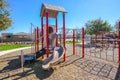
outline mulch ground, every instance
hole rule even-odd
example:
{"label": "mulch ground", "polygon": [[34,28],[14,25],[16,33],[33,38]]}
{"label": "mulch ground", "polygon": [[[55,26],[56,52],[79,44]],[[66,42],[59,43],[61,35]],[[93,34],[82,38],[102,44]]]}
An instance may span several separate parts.
{"label": "mulch ground", "polygon": [[[81,55],[73,55],[72,56],[71,51],[67,51],[67,58],[66,62],[62,62],[52,67],[53,68],[46,71],[41,68],[43,61],[39,59],[36,61],[32,63],[28,63],[24,65],[24,68],[21,68],[21,61],[20,59],[21,51],[16,51],[16,52],[8,54],[1,56],[0,57],[0,80],[120,80],[120,71],[118,67],[117,63],[111,62],[106,61],[101,59],[95,58],[89,56],[85,56],[85,58],[81,58]],[[24,51],[25,54],[28,54],[32,51],[29,49],[25,50]]]}

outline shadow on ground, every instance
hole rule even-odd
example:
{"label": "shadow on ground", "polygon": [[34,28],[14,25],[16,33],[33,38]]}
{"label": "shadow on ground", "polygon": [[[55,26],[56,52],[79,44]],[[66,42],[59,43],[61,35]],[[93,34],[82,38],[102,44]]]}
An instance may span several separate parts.
{"label": "shadow on ground", "polygon": [[72,61],[70,64],[71,64],[71,63],[80,68],[89,73],[93,75],[102,77],[112,80],[120,80],[120,69],[119,68],[114,66],[110,64],[102,63],[104,62],[94,61],[89,59],[83,58],[85,59],[81,58],[77,58],[77,59]]}
{"label": "shadow on ground", "polygon": [[[31,79],[35,79],[33,78],[37,79],[35,78],[42,80],[48,78],[50,75],[51,77],[51,74],[55,71],[52,69],[46,70],[46,71],[42,69],[42,61],[38,61],[29,63],[26,63],[24,66],[24,72],[21,68],[20,63],[20,56],[19,58],[8,61],[7,66],[6,66],[1,70],[0,71],[0,76],[1,74],[0,78],[1,80],[8,79],[10,78],[11,80],[11,78],[17,80],[23,78],[28,79],[29,76],[30,78]],[[7,73],[8,72],[10,73]]]}
{"label": "shadow on ground", "polygon": [[120,68],[118,68],[117,71],[116,75],[114,79],[115,80],[120,80]]}
{"label": "shadow on ground", "polygon": [[16,69],[20,68],[20,63],[21,65],[20,60],[20,56],[16,56],[18,57],[11,57],[11,59],[9,58],[4,58],[0,63],[1,66],[3,66],[2,70],[0,67],[0,73],[11,71]]}
{"label": "shadow on ground", "polygon": [[42,67],[42,63],[44,62],[40,61],[35,61],[37,62],[27,65],[24,66],[27,68],[31,68],[33,70],[33,74],[35,74],[37,78],[39,78],[41,80],[45,79],[51,76],[54,71],[52,68],[48,70],[43,70]]}
{"label": "shadow on ground", "polygon": [[[10,78],[12,78],[16,80],[24,78],[29,80],[30,79],[37,79],[35,78],[42,80],[43,80],[50,77],[53,74],[54,70],[52,69],[45,71],[42,69],[42,63],[43,63],[42,61],[38,61],[24,65],[24,73],[23,71],[19,71],[21,70],[20,67],[20,57],[13,59],[7,62],[7,64],[4,68],[0,70],[0,76],[5,72],[11,71],[10,74],[9,74],[4,75],[6,76],[0,77],[0,79],[2,80]],[[82,69],[88,73],[92,74],[93,75],[106,78],[112,80],[120,80],[120,69],[116,67],[112,66],[114,65],[103,63],[104,62],[95,61],[94,59],[94,61],[87,58],[83,58],[74,56],[71,56],[71,55],[67,57],[67,60],[69,60],[63,63],[62,64],[61,68],[67,66],[71,65],[72,64],[76,66],[77,67]]]}

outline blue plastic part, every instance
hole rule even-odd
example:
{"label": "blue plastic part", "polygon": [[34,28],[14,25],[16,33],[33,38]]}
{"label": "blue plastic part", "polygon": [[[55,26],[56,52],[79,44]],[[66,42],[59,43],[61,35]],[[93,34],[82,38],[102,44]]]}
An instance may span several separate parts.
{"label": "blue plastic part", "polygon": [[34,59],[34,56],[24,56],[24,61],[29,61]]}

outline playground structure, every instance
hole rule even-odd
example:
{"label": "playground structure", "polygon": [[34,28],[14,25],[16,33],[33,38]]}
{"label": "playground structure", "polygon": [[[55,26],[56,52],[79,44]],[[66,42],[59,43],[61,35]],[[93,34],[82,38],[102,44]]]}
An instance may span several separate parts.
{"label": "playground structure", "polygon": [[[21,73],[16,73],[19,71],[12,71],[12,69],[10,75],[8,72],[8,76],[7,78],[5,73],[5,77],[1,79],[6,79],[9,77],[18,77],[14,79],[22,79],[20,78],[24,76],[23,75],[28,78],[29,72],[30,74],[30,79],[31,79],[31,74],[35,76],[32,76],[34,79],[36,74],[36,77],[42,80],[47,78],[51,80],[58,79],[62,80],[69,79],[73,80],[78,79],[89,80],[90,78],[98,80],[99,79],[105,80],[109,79],[111,80],[119,80],[119,78],[117,79],[116,76],[114,77],[113,75],[117,75],[119,76],[120,72],[119,70],[120,66],[120,23],[119,21],[118,30],[118,38],[114,32],[106,32],[100,31],[96,32],[95,36],[87,35],[86,36],[84,32],[84,28],[80,29],[79,37],[77,37],[78,29],[67,29],[65,25],[65,13],[67,12],[62,12],[63,14],[63,23],[64,23],[62,28],[58,28],[58,17],[54,16],[55,20],[56,23],[52,25],[48,23],[48,18],[51,18],[50,14],[51,15],[57,15],[59,11],[57,12],[56,6],[54,6],[55,10],[50,7],[53,5],[46,6],[46,4],[42,4],[41,23],[41,28],[39,27],[35,27],[34,30],[34,45],[31,49],[31,55],[29,55],[30,49],[25,51],[21,51],[22,57],[21,55],[22,68],[23,66],[23,62],[26,61],[36,61],[33,63],[31,63],[24,66],[24,71]],[[59,70],[55,69],[51,69],[47,71],[43,71],[47,69],[48,69],[60,61],[62,58],[63,63],[56,65],[60,67]],[[13,58],[11,61],[8,59],[5,60],[9,62],[3,71],[7,68],[8,70],[8,64],[10,65],[13,60]],[[16,51],[13,55],[15,56],[17,52]],[[16,63],[18,63],[17,59],[15,59]],[[24,54],[25,52],[29,54],[25,55]],[[46,21],[46,24],[42,23]],[[117,63],[118,67],[115,67]],[[66,43],[70,42],[70,44]],[[9,58],[11,54],[10,54],[8,58]],[[39,57],[39,61],[37,61],[38,59]],[[53,74],[53,70],[55,71]],[[28,70],[26,69],[31,68]],[[3,69],[2,66],[1,69]],[[14,74],[11,73],[13,72]]]}
{"label": "playground structure", "polygon": [[[69,49],[66,45],[66,30],[67,30],[65,26],[65,15],[66,11],[65,9],[50,5],[44,4],[43,3],[41,10],[41,29],[37,27],[34,31],[35,33],[35,58],[38,58],[42,56],[42,59],[44,59],[44,54],[46,54],[47,59],[45,60],[43,64],[50,63],[50,61],[54,61],[53,58],[55,54],[54,55],[55,50],[59,50],[58,47],[64,46],[62,47],[64,51],[61,52],[64,52],[60,54],[64,54],[64,57],[63,55],[61,56],[59,57],[60,59],[54,62],[60,61],[59,60],[63,57],[64,61],[66,61],[66,57],[67,49]],[[80,46],[78,48],[76,43],[75,45],[75,38],[76,40],[75,33],[75,29],[72,30],[73,35],[72,38],[72,47],[73,55],[77,54],[76,53],[76,50],[79,49],[78,53],[82,55],[81,56],[83,59],[85,55],[87,55],[95,57],[101,59],[108,60],[110,56],[111,57],[112,57],[113,62],[119,62],[120,60],[120,53],[119,47],[120,45],[119,39],[114,38],[112,39],[109,37],[112,33],[115,37],[117,35],[113,32],[109,32],[105,33],[106,32],[99,31],[94,35],[96,36],[89,41],[88,39],[87,41],[92,42],[87,44],[85,41],[86,41],[84,38],[86,35],[84,33],[84,28],[82,28],[81,35],[81,40],[82,44],[78,45]],[[58,38],[54,36],[55,41],[51,38],[52,40],[49,39],[52,33],[53,34],[59,33],[58,26],[58,20],[57,16],[59,12],[62,12],[63,14],[63,22],[62,35],[63,41],[60,41],[60,43],[62,42],[61,46],[59,46],[58,41],[59,43]],[[54,24],[56,25],[49,25],[48,22],[48,18],[55,18],[56,23]],[[46,48],[43,50],[45,50],[43,54],[41,50],[40,52],[39,44],[43,44],[42,45],[41,49]],[[45,16],[46,18],[46,24],[43,24],[44,18]],[[120,38],[120,34],[119,32],[119,37],[117,38]],[[104,34],[108,34],[108,38],[106,35]],[[116,57],[115,54],[118,53],[118,54]],[[52,53],[51,57],[50,54],[50,53]],[[119,21],[119,25],[120,27],[120,23]],[[118,45],[119,48],[117,48]],[[119,52],[117,52],[118,50],[119,50]],[[58,51],[57,54],[59,54]],[[55,58],[54,58],[55,60],[57,59]],[[48,69],[50,67],[49,65]],[[46,69],[48,68],[43,68]],[[54,8],[52,8],[53,6]],[[55,8],[55,10],[53,9]],[[58,34],[56,35],[58,36]],[[98,56],[99,54],[99,58]],[[51,58],[52,56],[52,60]],[[40,42],[41,40],[41,43]],[[51,45],[53,46],[50,46]]]}

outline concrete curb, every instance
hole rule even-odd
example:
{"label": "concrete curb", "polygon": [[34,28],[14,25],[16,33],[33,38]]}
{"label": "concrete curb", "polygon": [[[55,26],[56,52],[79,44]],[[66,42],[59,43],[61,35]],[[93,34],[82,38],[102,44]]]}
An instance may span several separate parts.
{"label": "concrete curb", "polygon": [[0,51],[0,56],[13,52],[21,50],[28,49],[32,47],[23,47],[25,48],[20,48],[9,50],[4,51]]}

